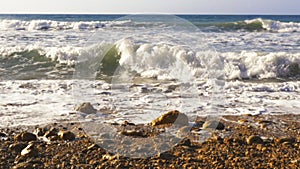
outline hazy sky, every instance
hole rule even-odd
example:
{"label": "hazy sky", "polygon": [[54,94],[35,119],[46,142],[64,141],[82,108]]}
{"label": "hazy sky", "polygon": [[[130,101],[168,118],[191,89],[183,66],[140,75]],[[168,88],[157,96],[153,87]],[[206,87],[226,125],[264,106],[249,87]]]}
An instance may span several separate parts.
{"label": "hazy sky", "polygon": [[0,3],[0,13],[124,13],[171,13],[175,14],[184,13],[217,14],[300,14],[300,0],[3,0]]}

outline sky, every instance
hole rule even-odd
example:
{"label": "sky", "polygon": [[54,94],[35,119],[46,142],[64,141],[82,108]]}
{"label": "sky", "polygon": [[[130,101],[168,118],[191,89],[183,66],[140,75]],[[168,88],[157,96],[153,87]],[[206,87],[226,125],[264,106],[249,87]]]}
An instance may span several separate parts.
{"label": "sky", "polygon": [[147,13],[160,13],[183,14],[300,14],[300,0],[3,0],[0,4],[0,13],[66,13],[105,14],[109,14],[113,13],[118,14]]}

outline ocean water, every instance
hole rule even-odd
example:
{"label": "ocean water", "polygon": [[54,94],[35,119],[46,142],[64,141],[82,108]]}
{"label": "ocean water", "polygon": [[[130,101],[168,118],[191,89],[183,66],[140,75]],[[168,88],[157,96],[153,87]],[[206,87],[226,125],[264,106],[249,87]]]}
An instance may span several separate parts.
{"label": "ocean water", "polygon": [[[300,16],[222,15],[180,15],[176,16],[168,15],[0,15],[0,126],[33,125],[59,121],[85,121],[89,120],[112,121],[120,121],[127,120],[139,123],[147,123],[164,112],[175,109],[187,114],[192,122],[196,116],[204,115],[247,114],[268,113],[272,114],[291,113],[299,113],[300,104]],[[96,115],[86,115],[82,113],[73,111],[74,106],[84,102],[91,102],[98,111]],[[108,109],[111,113],[107,114]]]}

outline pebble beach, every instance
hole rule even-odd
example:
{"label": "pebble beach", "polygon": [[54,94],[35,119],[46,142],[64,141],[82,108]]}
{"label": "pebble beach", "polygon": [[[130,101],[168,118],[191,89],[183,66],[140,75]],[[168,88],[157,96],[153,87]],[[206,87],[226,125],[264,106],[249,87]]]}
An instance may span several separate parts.
{"label": "pebble beach", "polygon": [[[1,128],[0,133],[0,150],[1,155],[0,168],[28,169],[35,168],[81,168],[83,169],[96,168],[204,168],[300,168],[300,140],[299,127],[300,129],[299,115],[285,114],[287,115],[255,115],[223,116],[217,125],[210,129],[210,127],[204,117],[199,117],[195,124],[184,138],[180,138],[179,142],[168,150],[158,153],[154,156],[143,158],[136,158],[124,157],[119,154],[113,154],[109,150],[102,148],[100,144],[95,143],[85,132],[79,123],[56,123],[43,126],[33,126],[10,128]],[[130,130],[140,131],[142,128],[145,133],[136,132],[125,137],[141,137],[139,136],[151,137],[148,132],[147,128],[157,128],[157,126],[149,124],[137,125],[129,122],[125,122],[121,124],[109,124],[119,129],[119,134],[123,134]],[[207,131],[211,135],[199,143],[199,138],[203,137],[199,131]],[[158,147],[168,143],[168,141],[155,143]],[[160,124],[160,128],[167,128],[171,126]],[[125,146],[125,143],[119,145],[120,147]]]}

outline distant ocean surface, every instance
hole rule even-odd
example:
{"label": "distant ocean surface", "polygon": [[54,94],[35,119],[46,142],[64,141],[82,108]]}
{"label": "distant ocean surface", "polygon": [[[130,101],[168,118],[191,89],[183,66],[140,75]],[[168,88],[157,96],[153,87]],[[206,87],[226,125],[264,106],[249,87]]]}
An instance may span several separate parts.
{"label": "distant ocean surface", "polygon": [[[80,15],[50,14],[46,15],[32,14],[1,14],[0,19],[0,92],[2,125],[9,125],[28,124],[33,119],[32,123],[45,122],[49,120],[66,118],[66,114],[74,105],[83,101],[92,102],[99,110],[107,107],[107,99],[98,98],[112,86],[106,81],[116,75],[132,80],[130,76],[138,77],[146,89],[140,89],[136,91],[154,91],[159,93],[172,87],[174,81],[179,85],[194,81],[198,94],[209,99],[216,89],[211,89],[207,83],[207,79],[217,79],[227,83],[214,83],[225,93],[222,114],[265,113],[299,113],[300,69],[300,16],[276,15],[154,15]],[[166,105],[171,105],[168,109],[175,109],[178,103],[166,101],[156,95],[147,97],[143,92],[133,97],[138,100],[134,107],[126,101],[119,101],[119,108],[120,114],[110,119],[135,117],[129,109],[137,108],[151,110],[157,110]],[[175,94],[167,98],[188,98],[182,111],[192,114],[209,114],[209,104],[192,101],[195,96],[187,96],[194,91],[186,90],[179,96]],[[75,96],[71,89],[74,85],[73,79],[98,80],[98,85],[84,84],[93,88],[93,92]],[[145,85],[150,81],[159,83],[163,82],[160,87]],[[129,96],[120,92],[119,98]],[[149,104],[154,102],[158,104],[148,108]],[[83,96],[88,99],[77,99]]]}

